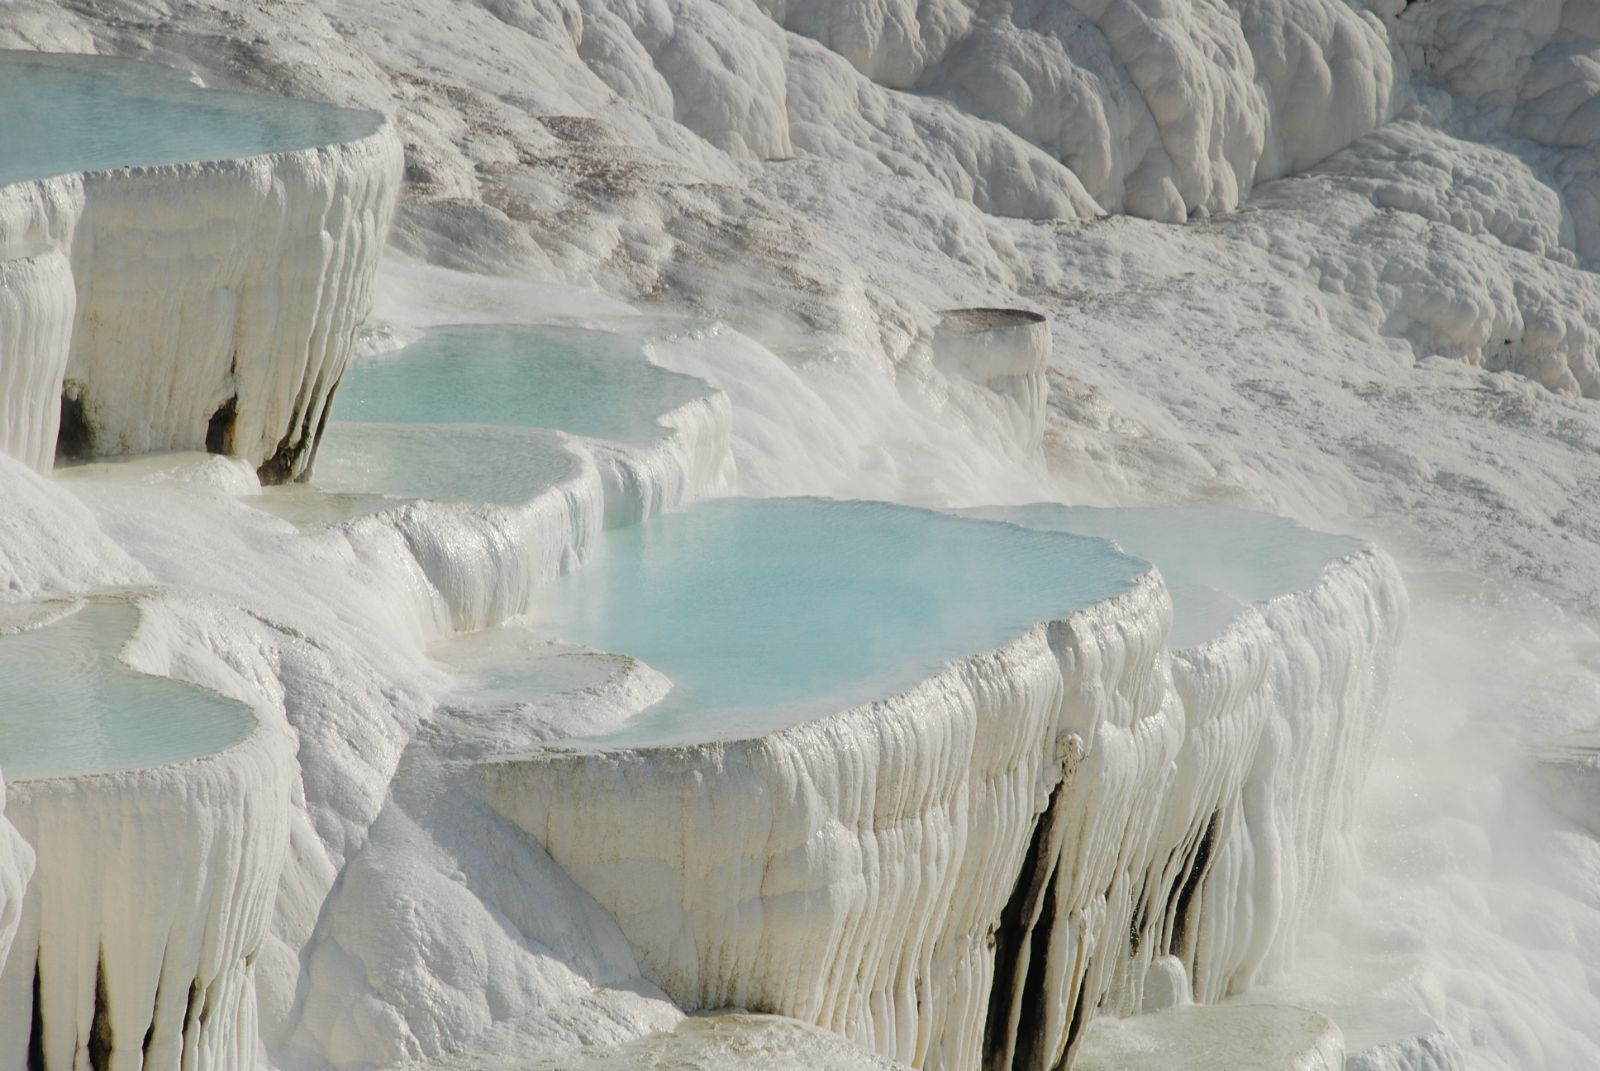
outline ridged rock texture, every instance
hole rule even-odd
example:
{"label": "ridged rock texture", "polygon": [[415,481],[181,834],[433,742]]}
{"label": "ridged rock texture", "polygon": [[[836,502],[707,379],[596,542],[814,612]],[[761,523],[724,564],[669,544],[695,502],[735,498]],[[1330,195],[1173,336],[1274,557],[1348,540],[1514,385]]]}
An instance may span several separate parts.
{"label": "ridged rock texture", "polygon": [[37,853],[37,864],[23,901],[20,926],[0,979],[0,1065],[19,1068],[250,1067],[258,1046],[254,962],[270,921],[289,832],[290,746],[284,733],[259,728],[242,742],[206,758],[123,773],[17,782],[9,786],[5,815]]}
{"label": "ridged rock texture", "polygon": [[49,469],[55,454],[62,381],[68,359],[77,304],[70,254],[73,230],[83,208],[82,181],[75,176],[0,187],[0,450],[37,469]]}

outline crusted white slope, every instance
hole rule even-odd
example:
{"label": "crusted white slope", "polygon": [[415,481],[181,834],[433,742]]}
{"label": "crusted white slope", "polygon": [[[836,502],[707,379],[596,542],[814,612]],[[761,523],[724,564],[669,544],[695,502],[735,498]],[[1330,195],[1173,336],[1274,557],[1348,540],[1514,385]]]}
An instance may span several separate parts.
{"label": "crusted white slope", "polygon": [[650,443],[618,446],[594,439],[584,443],[599,467],[604,488],[605,524],[612,526],[636,523],[650,516],[688,504],[695,499],[732,493],[737,481],[731,440],[732,406],[727,396],[717,390],[659,416],[664,431]]}
{"label": "crusted white slope", "polygon": [[[1058,656],[1041,628],[998,652],[969,660],[903,697],[754,741],[679,749],[566,756],[555,752],[485,770],[485,789],[494,807],[532,835],[616,918],[652,979],[685,1008],[741,1007],[780,1012],[833,1029],[884,1056],[936,1066],[974,1067],[980,1057],[993,957],[987,933],[1010,893],[1037,815],[1076,747],[1064,736],[1057,758],[1056,730],[1065,683]],[[1148,582],[1124,600],[1133,615],[1164,616],[1164,592]],[[1143,694],[1159,641],[1129,667],[1130,687]],[[1140,719],[1160,714],[1141,702]]]}
{"label": "crusted white slope", "polygon": [[[609,508],[633,517],[712,489],[729,475],[727,401],[716,395],[667,416],[668,429],[647,447],[611,447],[607,462],[633,474],[612,506],[589,443],[565,438],[566,475],[525,502],[498,505],[455,502],[392,502],[374,514],[299,529],[255,509],[263,491],[233,502],[238,485],[207,473],[228,461],[196,455],[85,467],[52,484],[4,459],[17,489],[40,483],[39,496],[58,511],[82,498],[139,562],[133,575],[177,582],[206,595],[177,595],[145,608],[178,648],[152,647],[141,664],[262,704],[272,725],[288,724],[299,740],[298,768],[278,796],[290,839],[269,933],[258,941],[262,1041],[281,1059],[362,1066],[377,1058],[434,1055],[461,1047],[513,1012],[529,1020],[556,1017],[540,1036],[546,1043],[625,1039],[673,1023],[679,1014],[641,981],[621,936],[606,937],[612,923],[534,845],[474,844],[479,816],[444,812],[442,831],[422,827],[389,799],[392,787],[416,775],[396,772],[441,680],[425,656],[428,641],[454,627],[481,628],[525,610],[538,584],[581,560]],[[469,956],[438,955],[433,943],[395,941],[406,929],[373,924],[372,912],[383,897],[452,899],[443,858],[473,856],[474,887],[458,891],[457,909],[426,924],[453,938],[464,931],[492,965],[480,975]],[[431,444],[444,450],[450,432],[481,448],[483,429],[428,429]],[[373,994],[353,980],[355,957],[376,951]],[[587,912],[594,951],[569,935],[574,919]],[[41,507],[16,536],[26,550],[31,527],[51,524],[54,514]],[[304,504],[321,492],[287,487],[268,491]],[[459,1000],[439,1000],[435,987],[447,980],[460,988]],[[501,922],[509,913],[529,936],[509,939]],[[70,528],[98,532],[93,514],[84,512]],[[418,877],[424,859],[438,863],[437,881]],[[406,980],[392,988],[383,978],[390,968]],[[77,919],[92,932],[95,916],[79,911]]]}
{"label": "crusted white slope", "polygon": [[1344,1044],[1338,1027],[1322,1015],[1301,1008],[1263,1005],[1232,1005],[1221,1007],[1184,1007],[1130,1020],[1098,1020],[1089,1027],[1074,1066],[1079,1071],[1323,1071],[1343,1071],[1347,1067]]}
{"label": "crusted white slope", "polygon": [[[1385,18],[1343,0],[1262,0],[1194,5],[1161,0],[996,6],[957,0],[935,4],[611,3],[448,4],[438,0],[332,7],[295,3],[294,18],[215,1],[187,9],[143,8],[120,27],[29,0],[3,38],[36,47],[122,51],[138,40],[218,78],[393,110],[407,150],[408,190],[396,235],[405,249],[457,267],[528,268],[571,281],[599,280],[618,293],[697,303],[725,290],[740,293],[749,319],[774,310],[899,358],[930,325],[917,290],[891,285],[860,258],[848,233],[819,226],[817,207],[858,195],[966,264],[1011,257],[1008,239],[980,213],[1044,220],[1086,219],[1123,210],[1170,220],[1233,209],[1258,181],[1306,167],[1389,119],[1406,99],[1404,63],[1395,63]],[[241,41],[262,38],[264,55],[242,70],[230,60]],[[813,162],[826,164],[823,180],[779,193],[770,184],[813,172]]]}
{"label": "crusted white slope", "polygon": [[1052,337],[1047,319],[1035,311],[1008,309],[954,309],[942,314],[932,341],[934,364],[948,374],[967,378],[981,384],[1004,400],[1013,430],[1013,437],[1027,453],[1035,454],[1041,447],[1048,415],[1047,371]]}
{"label": "crusted white slope", "polygon": [[1165,821],[1189,822],[1180,853],[1196,887],[1166,920],[1169,948],[1190,970],[1196,999],[1215,1001],[1247,990],[1262,976],[1280,972],[1293,961],[1296,942],[1334,891],[1342,887],[1354,862],[1350,834],[1385,712],[1395,651],[1407,610],[1407,595],[1391,560],[1369,551],[1332,565],[1315,588],[1260,604],[1217,639],[1174,653],[1173,677],[1188,724]]}

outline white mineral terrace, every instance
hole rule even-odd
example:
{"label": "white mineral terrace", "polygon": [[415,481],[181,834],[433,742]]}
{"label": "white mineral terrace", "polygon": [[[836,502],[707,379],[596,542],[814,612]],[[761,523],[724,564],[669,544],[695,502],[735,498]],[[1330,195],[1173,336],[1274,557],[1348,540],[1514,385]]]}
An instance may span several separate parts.
{"label": "white mineral terrace", "polygon": [[0,135],[0,385],[5,413],[0,448],[42,469],[56,456],[77,457],[168,449],[209,449],[246,458],[271,482],[304,472],[365,310],[398,190],[401,146],[383,117],[310,102],[201,89],[167,68],[89,57],[0,54],[0,91],[8,101]]}
{"label": "white mineral terrace", "polygon": [[[1135,541],[1154,526],[1181,527],[1187,537],[1172,563],[1229,590],[1241,611],[1197,646],[1169,651],[1170,601],[1158,578],[1130,572],[1125,593],[1060,603],[1056,622],[980,640],[968,615],[955,631],[974,653],[933,672],[906,648],[906,636],[950,629],[955,605],[973,615],[987,600],[1027,617],[1022,600],[978,562],[1013,559],[1047,602],[1052,583],[1020,548],[984,556],[952,538],[944,564],[910,533],[878,534],[888,552],[848,524],[852,506],[802,503],[717,503],[610,535],[591,568],[563,581],[541,612],[556,634],[639,657],[674,680],[674,690],[604,737],[487,757],[477,778],[490,805],[534,838],[617,919],[648,976],[684,1008],[744,1007],[779,1012],[835,1030],[886,1057],[926,1067],[1053,1067],[1094,1012],[1126,1014],[1149,1006],[1145,981],[1155,959],[1174,959],[1197,999],[1214,1000],[1247,987],[1259,971],[1289,959],[1297,934],[1348,862],[1343,838],[1380,719],[1388,661],[1405,609],[1394,567],[1366,546],[1302,533],[1269,518],[1222,513],[1189,527],[1183,510],[1094,519]],[[1303,544],[1259,564],[1247,552],[1251,540]],[[868,667],[875,703],[838,678]],[[919,682],[885,680],[884,667],[899,665]],[[922,597],[910,576],[944,577]],[[880,570],[852,572],[855,554]]]}
{"label": "white mineral terrace", "polygon": [[399,530],[419,565],[447,602],[458,628],[483,628],[530,609],[535,588],[583,562],[603,527],[627,524],[706,496],[728,492],[734,480],[727,398],[695,379],[651,365],[639,345],[599,330],[503,325],[443,329],[398,352],[356,361],[318,455],[315,479],[310,485],[271,489],[256,501],[265,509],[300,523],[346,523]]}
{"label": "white mineral terrace", "polygon": [[0,765],[9,781],[101,774],[181,761],[217,752],[245,738],[257,723],[248,708],[236,701],[165,678],[136,672],[116,657],[134,633],[139,613],[132,602],[23,605],[0,612],[0,673],[7,682],[6,704],[0,712]]}
{"label": "white mineral terrace", "polygon": [[134,602],[116,601],[11,607],[0,633],[0,673],[6,701],[0,712],[0,765],[10,780],[4,816],[31,848],[35,862],[0,979],[0,1060],[8,1066],[171,1066],[198,1061],[208,1066],[239,1066],[255,1048],[256,1018],[252,962],[263,939],[288,838],[284,805],[292,753],[284,737],[259,726],[248,706],[196,686],[135,671],[122,660],[140,618]]}
{"label": "white mineral terrace", "polygon": [[[1248,994],[1284,969],[1354,868],[1350,832],[1381,724],[1408,601],[1395,564],[1375,547],[1259,514],[1208,508],[1096,510],[1052,504],[937,510],[843,496],[856,486],[939,503],[1026,502],[1048,462],[1053,336],[1045,315],[968,295],[876,324],[894,359],[862,362],[839,336],[765,345],[723,324],[637,314],[549,323],[560,309],[457,280],[490,314],[452,319],[447,297],[364,337],[415,341],[351,361],[401,184],[401,134],[382,116],[209,88],[150,65],[0,53],[0,720],[0,1066],[56,1071],[326,1071],[441,1060],[469,1067],[749,1067],[772,1051],[810,1053],[810,1068],[909,1066],[937,1071],[1173,1068],[1308,1071],[1455,1055],[1429,1017],[1377,1001],[1309,1007]],[[1098,203],[1171,219],[1233,209],[1256,179],[1309,164],[1395,110],[1377,16],[1343,13],[1318,31],[1370,68],[1338,130],[1316,137],[1275,122],[1216,159],[1197,155],[1172,115],[1139,119],[1129,159],[1078,159],[1083,176],[1033,198],[1088,218]],[[947,56],[967,106],[1029,128],[1028,162],[1067,133],[966,71],[983,55],[982,35]],[[1593,812],[1592,751],[1542,757],[1570,813]],[[901,69],[904,48],[840,43],[852,69]],[[427,183],[429,133],[411,118],[405,156]],[[1323,100],[1274,67],[1256,93]],[[605,55],[619,16],[589,14],[587,46]],[[589,162],[619,190],[637,179],[624,155]],[[789,160],[790,133],[725,141]],[[706,95],[685,93],[659,116],[661,133]],[[796,108],[815,74],[795,59]],[[644,224],[617,228],[614,246],[640,241]],[[595,132],[551,114],[563,138]],[[740,240],[777,243],[755,221]]]}
{"label": "white mineral terrace", "polygon": [[[804,499],[693,501],[730,485],[726,399],[691,380],[659,371],[615,336],[572,328],[449,329],[400,354],[363,359],[341,404],[363,419],[330,422],[312,484],[258,491],[223,459],[177,454],[76,467],[65,479],[105,519],[149,513],[157,527],[222,525],[235,555],[255,555],[264,510],[295,522],[269,540],[305,562],[355,552],[379,596],[403,592],[446,679],[427,732],[392,754],[388,804],[373,803],[372,840],[338,888],[291,855],[276,928],[263,931],[282,850],[297,822],[277,733],[263,730],[213,756],[128,775],[14,783],[10,817],[39,855],[3,984],[33,1016],[7,1018],[0,1042],[57,1064],[108,1059],[148,1032],[157,1053],[197,1050],[206,1066],[231,1066],[256,1035],[255,958],[268,955],[268,1031],[293,1052],[323,1051],[336,1067],[445,1052],[470,1040],[478,1012],[407,1003],[431,1041],[399,1045],[347,991],[353,963],[396,1001],[415,984],[415,955],[381,925],[390,898],[441,888],[393,884],[426,836],[474,857],[466,887],[545,934],[488,874],[509,868],[532,894],[572,904],[597,943],[588,971],[663,993],[683,1010],[750,1007],[820,1026],[888,1059],[930,1068],[1049,1067],[1074,1050],[1091,1019],[1223,998],[1282,961],[1347,862],[1343,839],[1374,733],[1405,600],[1391,565],[1371,548],[1248,513],[1022,507],[983,521],[881,504]],[[75,895],[39,900],[55,880],[119,863],[81,836],[40,848],[43,823],[83,821],[75,808],[148,806],[172,785],[208,808],[211,781],[234,785],[224,814],[246,835],[218,840],[210,817],[183,820],[193,837],[153,852],[168,875],[255,905],[213,920],[209,899],[165,909],[166,943],[119,945],[90,878]],[[307,948],[300,1026],[282,1035],[285,959]],[[476,905],[439,916],[429,948],[479,941]],[[1162,575],[1104,540],[1141,552],[1178,580],[1178,632]],[[1306,1034],[1305,1053],[1343,1051],[1336,1031]],[[138,714],[114,688],[95,695],[107,710]],[[645,477],[602,479],[600,457]],[[679,1032],[663,1052],[721,1036]],[[189,697],[208,694],[176,682],[140,678]]]}

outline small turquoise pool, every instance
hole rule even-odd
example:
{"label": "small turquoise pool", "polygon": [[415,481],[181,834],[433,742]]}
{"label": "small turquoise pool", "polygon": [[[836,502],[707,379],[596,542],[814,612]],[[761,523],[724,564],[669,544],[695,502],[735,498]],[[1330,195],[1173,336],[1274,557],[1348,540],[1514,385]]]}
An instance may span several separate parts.
{"label": "small turquoise pool", "polygon": [[578,458],[555,437],[530,430],[460,425],[442,426],[341,422],[330,425],[319,448],[313,483],[322,490],[345,493],[373,493],[391,498],[482,502],[510,506],[523,505],[552,486],[575,475],[581,466]]}
{"label": "small turquoise pool", "polygon": [[408,501],[463,502],[519,507],[556,485],[579,474],[582,462],[553,434],[533,429],[466,425],[385,424],[336,421],[329,425],[319,446],[311,481],[268,488],[251,502],[268,512],[298,524],[337,523],[394,508]]}
{"label": "small turquoise pool", "polygon": [[589,647],[637,657],[673,680],[673,692],[602,743],[622,745],[673,743],[758,736],[812,716],[894,694],[927,678],[954,659],[996,648],[1041,623],[1126,592],[1147,567],[1101,540],[876,503],[799,499],[733,499],[708,502],[605,534],[588,566],[544,589],[535,618],[557,636]]}
{"label": "small turquoise pool", "polygon": [[583,436],[623,442],[647,442],[660,435],[659,416],[710,394],[710,389],[700,380],[661,369],[647,361],[640,343],[609,332],[561,327],[466,326],[438,329],[395,354],[352,362],[341,383],[334,411],[336,420],[424,424],[470,424],[549,428]]}
{"label": "small turquoise pool", "polygon": [[382,123],[380,115],[320,103],[251,93],[201,89],[170,68],[105,57],[0,50],[0,185],[74,172],[106,170],[124,167],[224,160],[351,141],[374,133]]}
{"label": "small turquoise pool", "polygon": [[174,680],[138,673],[116,658],[137,625],[138,609],[128,603],[90,603],[62,618],[34,628],[0,634],[0,774],[8,781],[114,772],[185,760],[215,753],[245,738],[256,724],[254,714],[244,705],[207,690]]}
{"label": "small turquoise pool", "polygon": [[1171,593],[1176,611],[1171,644],[1181,648],[1212,639],[1247,605],[1315,587],[1329,563],[1360,551],[1365,544],[1352,538],[1313,531],[1284,518],[1250,511],[1213,507],[1135,508],[1100,509],[1044,503],[1018,507],[1003,507],[966,511],[965,515],[1001,520],[1042,531],[1069,532],[1112,540],[1126,552],[1157,565]]}

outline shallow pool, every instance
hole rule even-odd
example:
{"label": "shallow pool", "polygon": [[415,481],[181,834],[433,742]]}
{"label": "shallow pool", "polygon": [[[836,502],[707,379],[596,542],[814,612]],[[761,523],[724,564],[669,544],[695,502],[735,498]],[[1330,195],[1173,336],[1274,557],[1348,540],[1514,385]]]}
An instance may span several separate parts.
{"label": "shallow pool", "polygon": [[1117,552],[1105,541],[875,503],[796,499],[712,501],[605,534],[590,565],[543,590],[535,617],[563,640],[638,657],[673,680],[673,692],[604,742],[608,744],[668,743],[756,736],[818,714],[893,694],[934,674],[952,660],[998,647],[1033,626],[1125,592],[1147,565]]}
{"label": "shallow pool", "polygon": [[382,119],[375,113],[340,108],[327,104],[259,94],[203,89],[168,67],[106,57],[0,51],[0,185],[72,172],[106,170],[123,167],[221,160],[328,145],[367,136],[379,129]]}
{"label": "shallow pool", "polygon": [[343,421],[442,424],[464,423],[558,429],[576,435],[626,442],[645,442],[660,436],[659,416],[711,393],[703,381],[660,368],[647,361],[640,343],[609,332],[565,327],[465,326],[438,329],[395,354],[358,360],[349,367],[339,389],[334,416]]}
{"label": "shallow pool", "polygon": [[332,422],[320,443],[311,481],[265,488],[249,503],[301,526],[338,523],[390,509],[409,501],[484,503],[512,507],[523,506],[551,487],[579,474],[582,462],[556,436],[533,429]]}
{"label": "shallow pool", "polygon": [[138,623],[138,610],[128,603],[90,603],[58,620],[0,635],[0,773],[7,781],[119,771],[184,760],[215,753],[245,738],[256,723],[247,706],[190,684],[136,672],[116,658]]}
{"label": "shallow pool", "polygon": [[512,506],[525,504],[550,487],[578,473],[580,460],[555,437],[531,430],[459,425],[364,424],[357,422],[331,423],[319,448],[313,482],[323,490],[347,493],[375,493],[392,498],[480,502]]}
{"label": "shallow pool", "polygon": [[1112,540],[1126,552],[1157,565],[1172,595],[1176,615],[1171,642],[1178,648],[1203,642],[1219,634],[1246,604],[1263,601],[1315,587],[1329,563],[1360,551],[1364,545],[1360,540],[1313,531],[1284,518],[1251,511],[1213,507],[1129,508],[1105,509],[1048,504],[968,510],[966,515],[1004,520],[1036,530],[1079,533]]}

